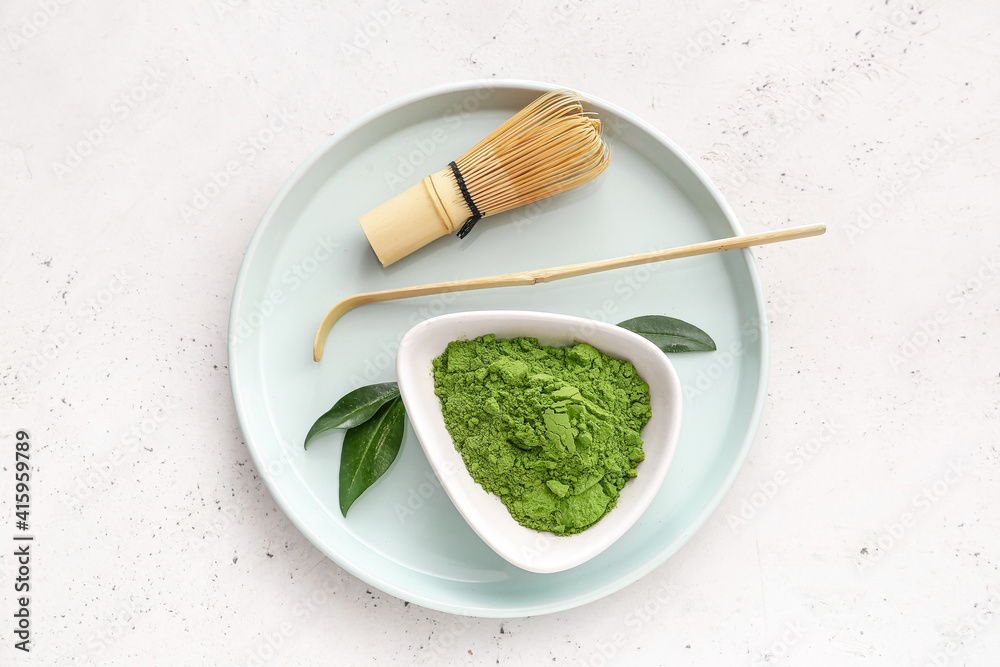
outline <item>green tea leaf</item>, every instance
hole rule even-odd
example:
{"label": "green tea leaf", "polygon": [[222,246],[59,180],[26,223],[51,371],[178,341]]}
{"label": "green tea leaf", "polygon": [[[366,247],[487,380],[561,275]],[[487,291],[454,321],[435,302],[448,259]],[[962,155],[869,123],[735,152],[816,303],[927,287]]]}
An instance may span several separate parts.
{"label": "green tea leaf", "polygon": [[716,345],[713,339],[705,332],[696,326],[675,318],[657,315],[651,315],[633,318],[619,323],[619,326],[634,332],[653,342],[665,353],[712,351],[716,350]]}
{"label": "green tea leaf", "polygon": [[405,409],[402,399],[398,396],[380,407],[372,418],[359,426],[349,429],[344,437],[339,480],[339,499],[342,512],[345,517],[352,503],[387,470],[398,454],[404,435]]}
{"label": "green tea leaf", "polygon": [[305,439],[304,445],[306,449],[309,443],[316,435],[335,428],[350,428],[358,426],[370,419],[381,406],[399,396],[398,383],[390,382],[361,387],[345,395],[326,413],[319,418],[310,429]]}

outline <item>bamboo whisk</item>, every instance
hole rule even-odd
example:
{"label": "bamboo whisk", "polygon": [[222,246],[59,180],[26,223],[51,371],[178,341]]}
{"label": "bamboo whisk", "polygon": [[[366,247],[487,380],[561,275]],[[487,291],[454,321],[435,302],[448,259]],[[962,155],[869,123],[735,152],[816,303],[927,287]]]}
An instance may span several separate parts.
{"label": "bamboo whisk", "polygon": [[572,91],[556,90],[543,95],[516,114],[444,169],[425,178],[419,183],[360,217],[361,226],[382,265],[387,266],[443,235],[457,230],[460,238],[464,238],[480,218],[509,210],[570,189],[596,178],[609,164],[610,150],[601,137],[601,120],[583,110],[583,99]]}

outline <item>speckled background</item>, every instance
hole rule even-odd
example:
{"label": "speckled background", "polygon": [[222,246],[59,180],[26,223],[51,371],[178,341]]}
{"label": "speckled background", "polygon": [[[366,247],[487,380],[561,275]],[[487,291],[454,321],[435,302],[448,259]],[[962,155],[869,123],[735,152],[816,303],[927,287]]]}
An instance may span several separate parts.
{"label": "speckled background", "polygon": [[[997,505],[1000,386],[1000,82],[1000,6],[991,0],[942,2],[893,0],[826,2],[755,1],[369,2],[219,0],[214,2],[142,3],[11,0],[0,11],[0,443],[0,543],[13,544],[13,433],[24,428],[32,437],[32,652],[13,649],[13,548],[0,549],[0,663],[38,665],[485,664],[508,665],[986,665],[1000,655],[1000,510]],[[672,137],[716,180],[748,232],[821,221],[830,226],[823,239],[754,250],[771,308],[772,376],[762,427],[746,467],[715,516],[679,553],[639,583],[579,609],[531,619],[479,620],[424,609],[368,587],[322,556],[277,508],[250,459],[231,403],[225,338],[232,290],[247,242],[269,202],[301,161],[351,120],[402,95],[448,81],[491,77],[541,80],[577,87],[627,108]],[[239,171],[219,189],[205,188],[229,160]],[[247,139],[271,123],[280,128],[255,147]]]}

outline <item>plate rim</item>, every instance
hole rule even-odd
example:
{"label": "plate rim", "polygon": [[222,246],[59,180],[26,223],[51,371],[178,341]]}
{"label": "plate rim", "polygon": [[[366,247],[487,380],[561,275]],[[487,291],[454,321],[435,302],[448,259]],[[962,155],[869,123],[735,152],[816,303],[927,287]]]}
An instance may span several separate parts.
{"label": "plate rim", "polygon": [[[705,524],[730,490],[743,467],[758,433],[766,401],[770,362],[770,340],[766,298],[753,255],[748,248],[740,249],[756,302],[760,351],[756,392],[743,438],[727,473],[709,501],[674,541],[657,554],[640,565],[594,589],[543,603],[504,607],[469,606],[437,599],[408,590],[348,560],[327,545],[289,503],[270,475],[262,473],[261,454],[247,425],[246,400],[240,385],[241,369],[234,361],[236,349],[234,334],[239,325],[239,306],[243,301],[250,269],[261,241],[276,213],[291,192],[323,156],[371,122],[394,111],[435,96],[492,87],[543,92],[568,87],[534,80],[481,78],[464,80],[428,87],[399,97],[364,114],[327,139],[298,166],[276,194],[262,216],[249,240],[234,286],[227,333],[227,359],[229,363],[230,387],[239,425],[254,464],[277,505],[296,528],[324,555],[353,576],[394,596],[428,608],[458,615],[491,618],[517,618],[565,611],[600,599],[631,585],[657,568],[682,548]],[[658,141],[679,160],[712,198],[735,236],[745,233],[737,217],[719,189],[695,161],[665,134],[643,119],[615,104],[575,87],[569,87],[590,101],[609,110]]]}

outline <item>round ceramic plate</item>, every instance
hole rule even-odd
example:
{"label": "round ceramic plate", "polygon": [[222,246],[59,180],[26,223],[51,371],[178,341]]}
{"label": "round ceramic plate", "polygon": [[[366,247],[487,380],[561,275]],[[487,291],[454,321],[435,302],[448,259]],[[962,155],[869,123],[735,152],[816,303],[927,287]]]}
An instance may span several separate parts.
{"label": "round ceramic plate", "polygon": [[[666,560],[706,521],[732,483],[752,443],[763,405],[768,355],[764,301],[751,254],[746,250],[696,257],[531,286],[468,292],[361,306],[334,326],[321,364],[312,360],[312,343],[322,316],[338,300],[354,293],[597,260],[743,233],[720,194],[690,159],[652,127],[618,107],[586,95],[601,118],[613,153],[610,167],[598,180],[556,197],[481,221],[467,238],[445,237],[383,270],[358,225],[357,217],[447,164],[551,85],[518,81],[478,81],[448,85],[407,97],[352,124],[315,153],[282,188],[252,237],[236,285],[230,323],[230,371],[236,409],[253,459],[279,505],[304,535],[339,565],[375,587],[423,606],[468,615],[510,617],[556,612],[595,600],[632,583]],[[394,355],[400,339],[413,324],[443,313],[493,309],[549,311],[616,323],[638,315],[665,314],[691,322],[715,337],[717,352],[671,355],[684,390],[683,420],[676,453],[662,489],[635,525],[601,555],[571,570],[549,574],[530,573],[505,562],[474,533],[440,487],[412,431],[408,429],[399,456],[387,473],[354,504],[346,520],[339,511],[337,484],[341,435],[328,434],[303,451],[302,442],[311,424],[342,395],[360,385],[394,380]]]}

